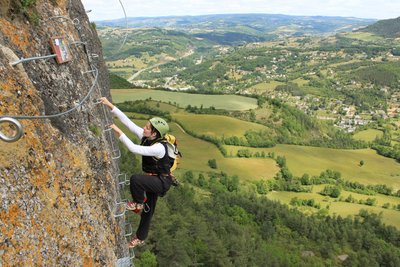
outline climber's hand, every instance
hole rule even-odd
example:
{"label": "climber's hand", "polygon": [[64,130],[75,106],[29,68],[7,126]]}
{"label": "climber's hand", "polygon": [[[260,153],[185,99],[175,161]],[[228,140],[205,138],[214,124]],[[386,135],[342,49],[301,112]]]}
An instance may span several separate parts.
{"label": "climber's hand", "polygon": [[102,97],[99,99],[100,103],[101,103],[105,105],[111,109],[115,108],[114,107],[114,106],[106,97]]}
{"label": "climber's hand", "polygon": [[114,130],[115,133],[119,136],[121,136],[123,133],[121,129],[119,129],[119,127],[114,124],[111,124],[109,127]]}

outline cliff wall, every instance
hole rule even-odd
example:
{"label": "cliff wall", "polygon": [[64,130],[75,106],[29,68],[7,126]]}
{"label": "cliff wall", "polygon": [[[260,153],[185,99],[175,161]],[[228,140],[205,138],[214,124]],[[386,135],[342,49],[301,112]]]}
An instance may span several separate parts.
{"label": "cliff wall", "polygon": [[[90,23],[80,0],[43,1],[0,0],[0,116],[26,115],[31,116],[56,115],[77,108],[65,115],[46,118],[17,119],[23,125],[23,136],[18,141],[9,143],[0,140],[0,266],[114,266],[118,259],[127,256],[123,217],[114,217],[122,209],[116,204],[120,199],[117,183],[118,169],[117,161],[112,157],[117,156],[117,144],[111,133],[104,131],[112,120],[108,112],[95,102],[100,96],[109,96],[108,74],[102,56],[101,46],[95,30]],[[53,55],[49,39],[62,36],[70,49],[71,61],[59,65],[54,58],[30,61],[11,66],[17,59]],[[10,130],[0,124],[0,129],[6,133]]]}

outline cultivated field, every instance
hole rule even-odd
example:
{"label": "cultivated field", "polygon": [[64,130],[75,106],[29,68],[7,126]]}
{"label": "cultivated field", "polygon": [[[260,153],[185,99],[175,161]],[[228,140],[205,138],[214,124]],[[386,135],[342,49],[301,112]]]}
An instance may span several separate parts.
{"label": "cultivated field", "polygon": [[[295,197],[306,200],[313,199],[322,206],[320,208],[327,208],[330,215],[339,215],[343,217],[352,216],[358,214],[360,210],[364,209],[377,214],[382,213],[382,219],[384,223],[395,226],[400,230],[400,212],[393,209],[391,205],[396,205],[400,204],[400,199],[398,198],[380,195],[370,196],[362,195],[346,191],[342,191],[341,195],[345,200],[350,194],[357,200],[371,198],[377,199],[377,203],[376,206],[371,206],[355,203],[350,203],[342,201],[338,201],[338,199],[331,198],[318,194],[317,192],[322,190],[324,186],[320,186],[316,189],[314,189],[312,193],[279,192],[271,192],[267,194],[267,199],[275,200],[289,205],[291,199]],[[300,209],[306,213],[314,213],[318,211],[318,209],[309,207],[301,207]],[[390,207],[387,209],[381,206],[386,203],[390,203]]]}
{"label": "cultivated field", "polygon": [[285,83],[276,81],[272,81],[268,83],[260,83],[253,86],[246,90],[248,91],[257,93],[264,92],[270,92],[274,90],[278,85],[282,85]]}
{"label": "cultivated field", "polygon": [[374,139],[378,137],[382,137],[383,136],[383,132],[379,130],[373,129],[369,129],[367,130],[361,131],[354,134],[354,138],[358,140],[361,140],[369,142],[374,140]]}
{"label": "cultivated field", "polygon": [[363,32],[351,32],[344,34],[348,37],[361,40],[364,41],[375,41],[382,40],[385,38],[372,34],[373,33]]}
{"label": "cultivated field", "polygon": [[248,110],[257,108],[257,100],[253,98],[234,95],[213,95],[191,94],[176,92],[145,89],[115,89],[111,91],[114,103],[120,103],[126,101],[142,100],[151,98],[152,99],[174,104],[184,108],[188,106],[188,105],[200,107],[202,106],[206,108],[212,106],[218,109],[235,110]]}
{"label": "cultivated field", "polygon": [[219,138],[223,137],[229,137],[233,136],[240,137],[244,137],[245,132],[249,130],[253,130],[258,131],[263,130],[267,130],[268,128],[262,125],[254,123],[244,121],[230,117],[218,115],[189,114],[185,114],[179,113],[172,116],[178,121],[187,129],[200,135],[206,135],[215,137]]}
{"label": "cultivated field", "polygon": [[[400,189],[400,164],[393,159],[388,158],[378,155],[375,151],[370,149],[350,150],[346,150],[325,148],[290,145],[278,145],[272,148],[247,148],[253,152],[261,151],[270,152],[274,152],[276,156],[285,156],[289,170],[296,176],[301,176],[306,173],[310,175],[318,175],[324,170],[329,169],[339,171],[344,179],[355,181],[365,184],[386,184],[391,186],[396,190]],[[238,149],[242,149],[244,147],[226,146],[228,153],[236,154]],[[362,159],[365,164],[361,167],[359,163]]]}

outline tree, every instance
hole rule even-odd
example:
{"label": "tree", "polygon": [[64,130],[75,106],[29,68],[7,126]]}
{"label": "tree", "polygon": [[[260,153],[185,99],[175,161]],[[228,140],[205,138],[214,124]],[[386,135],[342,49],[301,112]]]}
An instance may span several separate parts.
{"label": "tree", "polygon": [[365,163],[364,160],[361,160],[359,164],[361,168]]}
{"label": "tree", "polygon": [[327,186],[319,194],[329,196],[333,198],[338,198],[340,196],[341,190],[338,186]]}
{"label": "tree", "polygon": [[216,159],[210,159],[209,161],[208,159],[208,164],[211,168],[216,169],[217,169],[217,166]]}
{"label": "tree", "polygon": [[204,175],[200,173],[198,177],[198,185],[201,187],[205,187],[207,185],[207,181],[204,176]]}
{"label": "tree", "polygon": [[194,179],[194,175],[192,171],[189,171],[185,172],[183,176],[183,180],[189,182],[189,183],[193,183]]}
{"label": "tree", "polygon": [[140,265],[138,266],[145,267],[156,267],[157,265],[157,261],[156,257],[153,253],[148,250],[147,250],[141,254],[140,259]]}

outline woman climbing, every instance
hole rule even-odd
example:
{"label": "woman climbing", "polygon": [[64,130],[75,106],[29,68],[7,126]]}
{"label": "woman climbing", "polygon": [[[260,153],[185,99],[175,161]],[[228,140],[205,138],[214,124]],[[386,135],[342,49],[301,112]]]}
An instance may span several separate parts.
{"label": "woman climbing", "polygon": [[[169,189],[173,182],[170,171],[170,163],[165,142],[160,142],[169,130],[169,126],[164,119],[155,117],[149,120],[143,128],[139,127],[134,123],[121,111],[116,107],[106,98],[102,97],[100,102],[111,109],[112,114],[116,116],[130,131],[136,134],[141,141],[140,145],[134,144],[114,123],[110,126],[116,133],[122,143],[134,154],[142,155],[142,166],[143,174],[135,174],[130,177],[130,190],[133,201],[126,204],[126,209],[141,213],[141,219],[135,236],[128,244],[130,248],[144,244],[144,240],[147,238],[151,220],[155,209],[158,196],[164,196]],[[148,208],[144,209],[145,201]]]}

